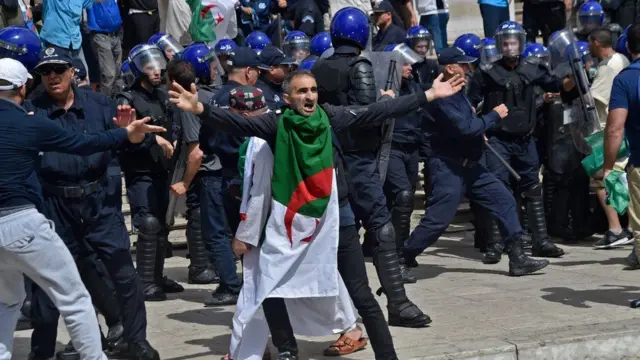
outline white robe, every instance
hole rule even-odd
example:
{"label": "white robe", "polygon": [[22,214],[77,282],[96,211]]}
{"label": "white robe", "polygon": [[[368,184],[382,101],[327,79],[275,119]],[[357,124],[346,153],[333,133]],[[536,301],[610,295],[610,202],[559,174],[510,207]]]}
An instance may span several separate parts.
{"label": "white robe", "polygon": [[[241,212],[243,219],[236,233],[236,238],[255,247],[243,256],[243,273],[244,281],[233,320],[233,329],[230,347],[230,358],[237,360],[261,360],[268,340],[269,330],[260,306],[266,297],[284,298],[294,333],[305,336],[324,336],[338,333],[354,324],[356,320],[355,310],[345,286],[337,270],[337,238],[338,221],[327,215],[323,218],[311,242],[307,244],[294,243],[284,246],[273,239],[282,239],[281,227],[272,226],[274,216],[270,216],[272,211],[271,178],[273,167],[273,152],[265,141],[257,138],[251,138],[246,154]],[[337,189],[334,182],[329,208],[337,205]],[[265,236],[264,242],[258,247],[263,228]],[[328,233],[336,235],[329,237]]]}

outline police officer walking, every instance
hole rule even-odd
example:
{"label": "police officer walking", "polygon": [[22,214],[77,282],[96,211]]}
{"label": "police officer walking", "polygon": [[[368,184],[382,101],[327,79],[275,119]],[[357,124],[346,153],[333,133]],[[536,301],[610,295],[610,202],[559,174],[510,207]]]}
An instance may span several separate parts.
{"label": "police officer walking", "polygon": [[260,53],[260,61],[264,64],[269,66],[270,70],[266,71],[262,71],[260,76],[256,83],[256,87],[262,91],[268,106],[272,111],[280,110],[285,104],[282,91],[282,83],[296,62],[293,58],[286,56],[284,52],[274,46],[268,46]]}
{"label": "police officer walking", "polygon": [[[109,151],[84,157],[53,152],[43,152],[38,175],[43,191],[44,202],[47,215],[56,225],[56,230],[76,259],[80,269],[89,268],[88,273],[84,275],[94,301],[108,320],[111,329],[119,325],[118,305],[104,302],[112,297],[111,290],[91,267],[96,265],[95,260],[86,260],[95,257],[94,250],[110,275],[122,312],[124,336],[131,350],[140,359],[155,359],[158,355],[146,340],[146,315],[142,289],[130,256],[130,241],[119,204],[109,194],[109,183],[108,170],[113,153]],[[25,103],[24,108],[46,118],[71,131],[92,133],[113,128],[112,120],[116,115],[116,104],[104,95],[80,89],[72,85],[75,70],[72,66],[72,55],[63,49],[48,48],[43,51],[42,59],[34,71],[41,75],[46,92]],[[42,327],[36,326],[32,336],[35,356],[47,356],[54,350],[58,313],[52,305],[48,314],[41,314]],[[40,311],[44,310],[46,297],[37,291],[34,295]]]}
{"label": "police officer walking", "polygon": [[[532,245],[532,256],[553,257],[561,257],[565,252],[553,244],[547,233],[541,185],[539,179],[540,166],[536,147],[532,134],[535,128],[537,116],[535,98],[537,85],[547,92],[559,92],[562,81],[550,74],[549,70],[538,62],[520,61],[520,57],[524,49],[526,35],[521,25],[511,20],[499,25],[495,35],[496,45],[501,52],[502,59],[490,64],[482,64],[474,74],[469,88],[468,95],[472,105],[477,106],[482,101],[484,112],[504,103],[509,109],[509,115],[492,127],[487,129],[488,141],[498,154],[511,164],[521,177],[521,181],[517,184],[518,192],[524,197],[529,227],[533,234]],[[509,188],[511,183],[510,174],[494,153],[486,152],[486,166]],[[490,257],[493,263],[499,261],[502,250],[501,244],[491,244],[487,249],[486,257]]]}
{"label": "police officer walking", "polygon": [[[343,131],[338,136],[347,166],[350,189],[351,204],[357,219],[361,219],[366,230],[373,242],[373,258],[381,285],[388,298],[389,324],[393,326],[414,327],[421,327],[431,322],[430,318],[408,299],[405,293],[400,262],[396,249],[394,228],[378,172],[377,155],[382,139],[382,131],[380,127],[374,127],[369,130]],[[331,37],[335,49],[334,54],[326,59],[319,59],[311,70],[318,82],[318,94],[320,102],[335,105],[367,105],[375,102],[377,97],[372,65],[370,61],[359,55],[366,45],[369,35],[368,19],[362,11],[356,8],[347,7],[340,10],[334,15],[331,25]]]}
{"label": "police officer walking", "polygon": [[[136,250],[137,271],[142,281],[146,301],[163,301],[167,299],[165,293],[183,292],[183,287],[174,281],[163,276],[164,261],[169,230],[165,221],[169,198],[169,161],[173,153],[173,134],[169,132],[158,136],[150,136],[140,145],[121,152],[120,163],[125,174],[125,181],[132,214],[132,224],[138,231]],[[131,69],[136,79],[130,90],[117,95],[118,105],[129,105],[136,110],[138,116],[151,117],[154,123],[173,130],[178,111],[172,111],[166,91],[161,88],[166,62],[163,52],[156,45],[144,44],[133,48],[129,55]]]}
{"label": "police officer walking", "polygon": [[[505,104],[499,104],[479,118],[464,94],[460,92],[448,98],[436,100],[427,106],[428,121],[424,121],[425,139],[429,144],[430,153],[426,163],[429,169],[429,179],[432,189],[428,201],[429,205],[424,216],[405,244],[404,255],[407,263],[415,262],[415,257],[436,241],[453,219],[463,194],[494,216],[499,222],[502,234],[506,237],[506,250],[509,255],[509,275],[514,276],[521,276],[540,270],[548,265],[548,260],[534,260],[525,256],[521,242],[522,229],[517,216],[515,199],[504,185],[488,170],[480,162],[482,155],[484,133],[502,119],[506,118],[509,112]],[[441,50],[438,59],[439,64],[445,66],[445,80],[456,75],[463,76],[469,64],[477,59],[465,55],[459,48],[453,47]]]}

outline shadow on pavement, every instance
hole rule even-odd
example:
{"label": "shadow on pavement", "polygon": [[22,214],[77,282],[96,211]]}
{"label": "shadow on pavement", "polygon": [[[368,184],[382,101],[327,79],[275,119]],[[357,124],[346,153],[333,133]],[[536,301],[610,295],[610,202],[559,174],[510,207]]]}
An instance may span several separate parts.
{"label": "shadow on pavement", "polygon": [[566,287],[553,287],[540,289],[543,292],[549,293],[540,297],[545,300],[579,308],[592,308],[586,303],[590,302],[623,306],[629,306],[629,300],[640,298],[640,287],[620,285],[601,285],[601,289],[576,290]]}
{"label": "shadow on pavement", "polygon": [[180,313],[167,314],[167,318],[185,323],[193,323],[203,325],[208,325],[231,326],[234,313],[234,307],[228,307],[228,309],[224,307],[204,307],[201,309],[188,310]]}

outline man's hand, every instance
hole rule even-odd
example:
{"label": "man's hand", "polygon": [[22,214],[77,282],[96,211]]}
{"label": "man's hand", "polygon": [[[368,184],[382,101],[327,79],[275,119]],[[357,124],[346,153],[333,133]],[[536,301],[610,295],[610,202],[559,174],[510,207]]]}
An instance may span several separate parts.
{"label": "man's hand", "polygon": [[508,109],[506,105],[502,104],[497,106],[492,110],[497,112],[501,119],[504,119],[507,115],[508,117]]}
{"label": "man's hand", "polygon": [[382,90],[381,88],[380,92],[381,96],[382,96],[386,95],[392,97],[390,98],[395,98],[395,94],[393,90]]}
{"label": "man's hand", "polygon": [[127,105],[119,105],[117,108],[117,116],[112,120],[117,126],[122,128],[128,126],[132,122],[136,120],[136,111],[131,106]]}
{"label": "man's hand", "polygon": [[169,159],[173,156],[174,149],[172,144],[168,141],[162,137],[156,135],[156,141],[159,146],[161,146],[166,158]]}
{"label": "man's hand", "polygon": [[164,127],[157,126],[145,124],[151,120],[150,116],[142,119],[133,121],[128,125],[124,128],[127,130],[128,140],[132,143],[138,143],[142,142],[146,133],[158,133],[167,131]]}
{"label": "man's hand", "polygon": [[425,93],[429,101],[435,100],[435,99],[448,97],[456,93],[462,89],[465,84],[465,79],[459,75],[456,75],[447,81],[442,81],[443,77],[442,72],[433,82],[432,87],[428,90]]}
{"label": "man's hand", "polygon": [[560,93],[544,93],[543,99],[544,97],[544,102],[547,103],[553,102],[556,97],[560,96]]}
{"label": "man's hand", "polygon": [[251,15],[253,11],[254,10],[250,7],[244,7],[243,5],[242,10],[242,12],[246,15]]}
{"label": "man's hand", "polygon": [[232,242],[232,248],[235,255],[239,257],[240,256],[246,253],[251,249],[251,245],[249,245],[245,243],[234,237],[233,241]]}
{"label": "man's hand", "polygon": [[191,88],[190,91],[185,89],[180,85],[174,81],[172,84],[172,89],[174,90],[169,91],[169,95],[171,96],[170,101],[175,104],[181,109],[185,111],[191,112],[199,116],[204,110],[203,104],[198,101],[197,89],[195,84],[191,84]]}
{"label": "man's hand", "polygon": [[32,21],[33,17],[32,12],[30,8],[27,8],[25,13],[27,18],[27,21]]}
{"label": "man's hand", "polygon": [[178,196],[182,196],[183,195],[187,192],[188,186],[182,181],[171,185],[171,187],[170,187],[172,192]]}

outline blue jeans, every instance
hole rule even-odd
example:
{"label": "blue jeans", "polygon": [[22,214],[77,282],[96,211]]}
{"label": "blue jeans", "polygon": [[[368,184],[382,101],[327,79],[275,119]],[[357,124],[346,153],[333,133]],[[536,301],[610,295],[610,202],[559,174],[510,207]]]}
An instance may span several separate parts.
{"label": "blue jeans", "polygon": [[226,216],[224,208],[223,195],[224,190],[228,187],[231,179],[222,176],[222,171],[215,171],[213,172],[203,172],[199,174],[200,188],[200,206],[202,230],[205,247],[210,256],[211,261],[215,266],[220,278],[220,286],[224,286],[229,292],[236,294],[240,291],[241,283],[236,272],[236,266],[230,240],[226,228]]}
{"label": "blue jeans", "polygon": [[438,51],[445,47],[448,47],[447,29],[447,25],[449,20],[449,13],[444,13],[440,14],[426,15],[421,16],[420,21],[420,25],[427,28],[431,33],[433,37],[436,51]]}
{"label": "blue jeans", "polygon": [[503,23],[510,20],[509,11],[509,7],[498,7],[484,4],[480,4],[480,9],[483,20],[484,34],[486,38],[493,37],[498,26]]}

